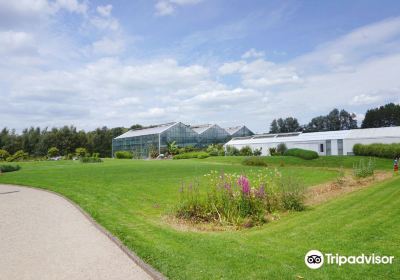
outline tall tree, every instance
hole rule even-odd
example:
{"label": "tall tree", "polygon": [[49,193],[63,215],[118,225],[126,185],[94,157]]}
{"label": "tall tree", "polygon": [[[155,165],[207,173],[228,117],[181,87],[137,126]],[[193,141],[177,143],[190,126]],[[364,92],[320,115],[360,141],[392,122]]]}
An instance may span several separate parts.
{"label": "tall tree", "polygon": [[329,114],[325,116],[319,116],[312,119],[309,124],[305,125],[305,132],[331,131],[343,130],[352,129],[357,129],[357,122],[355,118],[355,114],[352,114],[343,109],[339,111],[339,110],[335,108]]}
{"label": "tall tree", "polygon": [[284,118],[275,119],[271,122],[270,129],[270,133],[286,133],[300,131],[301,127],[297,119],[292,117],[290,117],[283,119]]}
{"label": "tall tree", "polygon": [[391,103],[385,105],[378,108],[367,110],[366,114],[361,126],[363,128],[385,127],[396,126],[400,126],[400,105]]}

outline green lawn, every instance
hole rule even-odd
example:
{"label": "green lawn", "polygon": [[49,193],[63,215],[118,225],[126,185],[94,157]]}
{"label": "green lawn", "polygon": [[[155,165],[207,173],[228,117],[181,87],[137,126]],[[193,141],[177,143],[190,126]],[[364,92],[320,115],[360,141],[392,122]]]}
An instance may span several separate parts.
{"label": "green lawn", "polygon": [[[83,164],[71,161],[22,163],[20,172],[1,174],[0,182],[35,186],[53,190],[72,199],[146,261],[171,279],[296,279],[297,274],[308,279],[395,279],[400,273],[400,177],[348,195],[306,211],[284,216],[281,220],[267,224],[262,227],[233,232],[190,232],[178,231],[164,222],[162,218],[175,204],[178,197],[178,190],[182,180],[188,181],[207,173],[212,169],[236,172],[258,168],[241,166],[239,158],[212,158],[205,160],[148,161],[108,160],[100,164]],[[396,256],[394,265],[371,266],[351,265],[339,267],[326,265],[315,271],[308,269],[304,263],[304,254],[312,248],[327,252],[346,254],[376,253]],[[284,173],[289,173],[300,178],[309,186],[332,180],[337,177],[337,172],[323,167],[337,167],[333,163],[336,159],[326,159],[321,163],[302,162],[287,158],[287,164],[279,169]],[[388,168],[382,160],[382,168]],[[350,160],[342,159],[349,165]]]}

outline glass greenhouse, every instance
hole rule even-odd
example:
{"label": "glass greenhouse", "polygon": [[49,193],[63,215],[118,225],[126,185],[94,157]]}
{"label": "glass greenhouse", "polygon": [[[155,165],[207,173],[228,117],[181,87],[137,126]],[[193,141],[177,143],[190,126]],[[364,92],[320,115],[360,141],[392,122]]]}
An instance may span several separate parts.
{"label": "glass greenhouse", "polygon": [[150,151],[155,150],[159,153],[166,153],[167,143],[175,141],[179,147],[192,146],[196,146],[198,142],[198,134],[188,126],[179,122],[174,122],[137,130],[131,130],[113,139],[112,146],[112,151],[113,155],[118,151],[128,151],[133,152],[134,156],[140,158],[149,157]]}
{"label": "glass greenhouse", "polygon": [[189,126],[179,122],[173,122],[136,130],[131,130],[113,139],[112,146],[112,153],[114,156],[116,151],[129,151],[133,153],[136,158],[145,158],[149,157],[151,152],[155,151],[159,154],[166,153],[168,143],[175,141],[177,146],[182,147],[188,146],[201,147],[205,147],[211,144],[223,144],[225,143],[234,137],[254,135],[247,127],[243,126],[225,129],[215,124],[210,124],[194,126]]}

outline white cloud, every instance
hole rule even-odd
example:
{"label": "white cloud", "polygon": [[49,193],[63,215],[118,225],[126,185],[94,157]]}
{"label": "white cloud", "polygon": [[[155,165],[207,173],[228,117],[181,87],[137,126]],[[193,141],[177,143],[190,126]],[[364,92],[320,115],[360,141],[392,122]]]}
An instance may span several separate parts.
{"label": "white cloud", "polygon": [[7,31],[3,32],[0,32],[0,54],[4,54],[17,53],[19,54],[24,53],[35,51],[35,43],[33,35],[25,32],[13,31]]}
{"label": "white cloud", "polygon": [[363,94],[358,95],[354,96],[351,102],[352,104],[357,105],[373,104],[377,102],[380,98],[379,96],[375,96]]}
{"label": "white cloud", "polygon": [[243,60],[244,59],[255,58],[260,58],[265,56],[265,53],[261,51],[258,51],[253,48],[249,50],[242,55]]}
{"label": "white cloud", "polygon": [[80,13],[81,14],[85,14],[87,10],[87,5],[76,0],[56,0],[54,4],[53,3],[55,10],[64,9],[70,12]]}
{"label": "white cloud", "polygon": [[103,6],[99,6],[97,7],[97,11],[101,16],[105,17],[109,17],[111,14],[111,13],[113,6],[110,4]]}
{"label": "white cloud", "polygon": [[117,39],[113,39],[105,37],[97,41],[92,44],[93,50],[94,53],[98,55],[115,55],[119,54],[123,52],[125,48],[125,44],[123,40]]}
{"label": "white cloud", "polygon": [[204,0],[158,0],[155,5],[156,15],[160,16],[164,16],[171,15],[174,13],[177,6],[182,6],[193,5],[198,4]]}

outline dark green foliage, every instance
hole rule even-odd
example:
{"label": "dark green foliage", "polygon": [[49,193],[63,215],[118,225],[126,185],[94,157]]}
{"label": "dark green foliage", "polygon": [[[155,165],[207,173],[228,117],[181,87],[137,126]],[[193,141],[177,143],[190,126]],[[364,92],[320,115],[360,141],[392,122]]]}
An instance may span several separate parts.
{"label": "dark green foliage", "polygon": [[252,150],[250,146],[245,146],[241,148],[239,152],[240,156],[252,156],[253,154]]}
{"label": "dark green foliage", "polygon": [[400,105],[391,103],[385,105],[378,108],[371,109],[367,111],[364,119],[361,126],[363,128],[389,127],[392,126],[400,126]]}
{"label": "dark green foliage", "polygon": [[282,155],[284,155],[287,150],[288,150],[286,145],[285,143],[282,143],[278,144],[278,145],[276,149],[277,154]]}
{"label": "dark green foliage", "polygon": [[201,151],[193,152],[192,152],[180,154],[174,156],[173,158],[174,160],[183,159],[197,158],[202,159],[206,158],[210,156],[207,152]]}
{"label": "dark green foliage", "polygon": [[242,162],[243,165],[254,166],[268,166],[267,162],[261,157],[246,157]]}
{"label": "dark green foliage", "polygon": [[262,147],[258,148],[260,149],[255,148],[257,149],[254,149],[253,154],[255,156],[261,156],[262,154]]}
{"label": "dark green foliage", "polygon": [[217,156],[224,155],[224,149],[222,144],[212,144],[208,146],[206,150],[209,155],[212,156]]}
{"label": "dark green foliage", "polygon": [[301,131],[301,127],[297,119],[292,117],[287,117],[289,118],[281,119],[283,118],[275,119],[273,120],[270,126],[270,133],[287,133],[292,132]]}
{"label": "dark green foliage", "polygon": [[86,132],[81,130],[79,131],[73,126],[65,126],[60,128],[44,129],[36,128],[32,127],[28,129],[24,129],[20,135],[16,134],[15,130],[10,130],[5,128],[0,131],[0,149],[6,150],[11,154],[13,154],[19,150],[23,150],[34,158],[47,156],[48,150],[52,147],[56,147],[59,151],[59,155],[65,156],[74,152],[76,148],[81,147],[85,148],[89,153],[98,152],[101,157],[110,157],[111,155],[112,139],[122,134],[128,130],[122,127],[112,128],[110,129],[106,127],[98,128],[94,131]]}
{"label": "dark green foliage", "polygon": [[375,144],[368,144],[370,145],[358,144],[354,145],[353,149],[353,153],[356,155],[365,156],[370,156],[386,158],[392,158],[390,159],[398,158],[400,155],[400,145],[399,143],[387,144],[381,144],[377,143]]}
{"label": "dark green foliage", "polygon": [[270,147],[269,149],[269,153],[271,156],[275,156],[280,155],[277,151],[278,150],[274,147]]}
{"label": "dark green foliage", "polygon": [[0,165],[0,173],[3,173],[16,171],[20,170],[20,166],[18,165]]}
{"label": "dark green foliage", "polygon": [[316,159],[319,157],[317,152],[314,151],[301,149],[295,148],[293,149],[288,149],[285,153],[284,155],[287,156],[293,156],[308,160]]}
{"label": "dark green foliage", "polygon": [[335,108],[328,115],[324,116],[319,116],[312,119],[309,124],[305,126],[305,132],[331,131],[353,129],[357,128],[356,116],[342,109],[341,111]]}
{"label": "dark green foliage", "polygon": [[85,157],[80,157],[80,162],[83,163],[100,163],[103,161],[99,158],[97,157],[93,157],[83,156]]}
{"label": "dark green foliage", "polygon": [[127,151],[118,151],[115,153],[115,157],[118,159],[131,159],[133,158],[133,154],[131,152]]}

